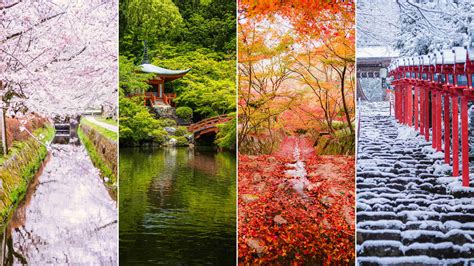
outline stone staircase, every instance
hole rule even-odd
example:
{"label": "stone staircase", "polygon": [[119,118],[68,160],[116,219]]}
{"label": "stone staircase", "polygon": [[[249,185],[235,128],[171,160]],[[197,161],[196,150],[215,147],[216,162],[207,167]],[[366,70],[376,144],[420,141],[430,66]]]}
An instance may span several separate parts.
{"label": "stone staircase", "polygon": [[77,130],[79,123],[80,117],[68,117],[64,118],[55,118],[54,123],[55,132],[55,136],[52,142],[56,144],[73,144],[80,145],[79,140],[77,134]]}
{"label": "stone staircase", "polygon": [[153,112],[156,118],[166,118],[176,120],[177,118],[176,113],[176,109],[173,107],[169,105],[165,104],[161,101],[156,101],[151,108],[152,114]]}
{"label": "stone staircase", "polygon": [[442,155],[431,150],[431,144],[426,142],[419,136],[402,137],[400,133],[401,128],[393,117],[378,115],[367,117],[361,117],[360,135],[358,145],[357,178],[357,258],[359,265],[471,265],[474,261],[474,195],[467,193],[456,195],[448,193],[444,184],[438,180],[446,176],[439,170],[442,165]]}
{"label": "stone staircase", "polygon": [[70,136],[70,124],[68,123],[55,123],[54,126],[56,133],[54,138],[53,143],[65,144],[69,142]]}

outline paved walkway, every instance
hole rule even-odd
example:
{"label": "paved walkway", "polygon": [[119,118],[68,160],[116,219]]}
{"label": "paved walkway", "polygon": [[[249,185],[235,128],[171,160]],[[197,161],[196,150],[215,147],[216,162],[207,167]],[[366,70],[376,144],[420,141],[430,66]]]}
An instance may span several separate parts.
{"label": "paved walkway", "polygon": [[118,133],[118,126],[116,126],[106,123],[99,121],[93,116],[85,116],[84,118],[97,125],[106,129],[110,130],[110,131]]}
{"label": "paved walkway", "polygon": [[362,106],[358,147],[357,176],[357,247],[358,261],[360,265],[377,265],[382,264],[397,265],[467,265],[474,262],[474,199],[472,189],[464,190],[458,186],[459,180],[446,173],[451,168],[443,163],[443,154],[435,152],[431,147],[431,143],[427,142],[412,129],[400,125],[388,113],[389,107],[384,103],[371,103]]}

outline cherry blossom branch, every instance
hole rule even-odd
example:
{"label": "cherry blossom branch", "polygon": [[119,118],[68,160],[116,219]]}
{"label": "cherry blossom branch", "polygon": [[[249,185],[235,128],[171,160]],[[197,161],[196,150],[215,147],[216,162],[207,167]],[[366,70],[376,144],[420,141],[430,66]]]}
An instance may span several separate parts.
{"label": "cherry blossom branch", "polygon": [[32,30],[36,27],[46,22],[64,14],[65,14],[65,12],[61,12],[59,13],[54,15],[46,18],[41,19],[38,23],[35,24],[31,27],[23,31],[18,32],[10,35],[5,38],[5,39],[0,42],[3,43],[4,43],[9,40],[19,36]]}
{"label": "cherry blossom branch", "polygon": [[10,4],[11,5],[0,6],[0,10],[8,9],[13,7],[22,2],[21,0],[20,1]]}

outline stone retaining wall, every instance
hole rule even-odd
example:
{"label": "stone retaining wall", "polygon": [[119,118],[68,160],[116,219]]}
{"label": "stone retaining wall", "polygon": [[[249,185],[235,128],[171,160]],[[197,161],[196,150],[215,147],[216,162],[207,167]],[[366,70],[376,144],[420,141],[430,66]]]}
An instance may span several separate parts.
{"label": "stone retaining wall", "polygon": [[111,170],[115,177],[117,176],[117,142],[110,139],[102,135],[97,131],[91,127],[83,124],[79,125],[84,134],[93,145],[97,153],[101,158],[108,168]]}
{"label": "stone retaining wall", "polygon": [[22,147],[15,151],[16,152],[0,165],[0,224],[4,225],[15,208],[16,205],[23,199],[29,183],[41,166],[48,153],[46,147],[31,138],[30,138],[22,142]]}

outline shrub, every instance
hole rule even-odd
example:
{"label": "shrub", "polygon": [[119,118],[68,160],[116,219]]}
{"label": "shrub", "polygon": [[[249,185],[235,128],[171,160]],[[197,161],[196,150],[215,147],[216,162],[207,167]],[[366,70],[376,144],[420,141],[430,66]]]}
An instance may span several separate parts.
{"label": "shrub", "polygon": [[338,130],[342,129],[347,126],[344,122],[340,121],[333,121],[332,124],[332,126],[334,130]]}
{"label": "shrub", "polygon": [[189,142],[187,138],[183,136],[179,136],[177,137],[176,138],[177,141],[176,146],[189,146]]}
{"label": "shrub", "polygon": [[158,128],[158,123],[148,111],[139,97],[129,98],[124,97],[120,99],[119,109],[120,107],[120,126],[119,130],[120,144],[139,142],[145,140],[147,141],[151,139],[153,130]]}
{"label": "shrub", "polygon": [[188,134],[189,134],[189,133],[186,127],[182,126],[180,126],[176,128],[176,132],[173,134],[176,136],[184,136]]}
{"label": "shrub", "polygon": [[229,116],[233,116],[233,119],[223,124],[219,124],[218,127],[220,130],[217,134],[215,142],[220,148],[223,148],[233,150],[236,148],[236,135],[237,121],[234,113],[231,114],[229,114]]}
{"label": "shrub", "polygon": [[157,123],[159,127],[172,127],[176,126],[176,121],[172,119],[166,118],[161,118],[156,121],[159,123]]}
{"label": "shrub", "polygon": [[160,144],[164,143],[166,141],[166,137],[168,133],[163,129],[159,128],[161,129],[157,129],[153,130],[152,134],[154,141]]}
{"label": "shrub", "polygon": [[193,115],[193,111],[190,107],[184,106],[182,107],[178,107],[176,110],[176,114],[178,117],[179,118],[188,121],[192,119]]}

